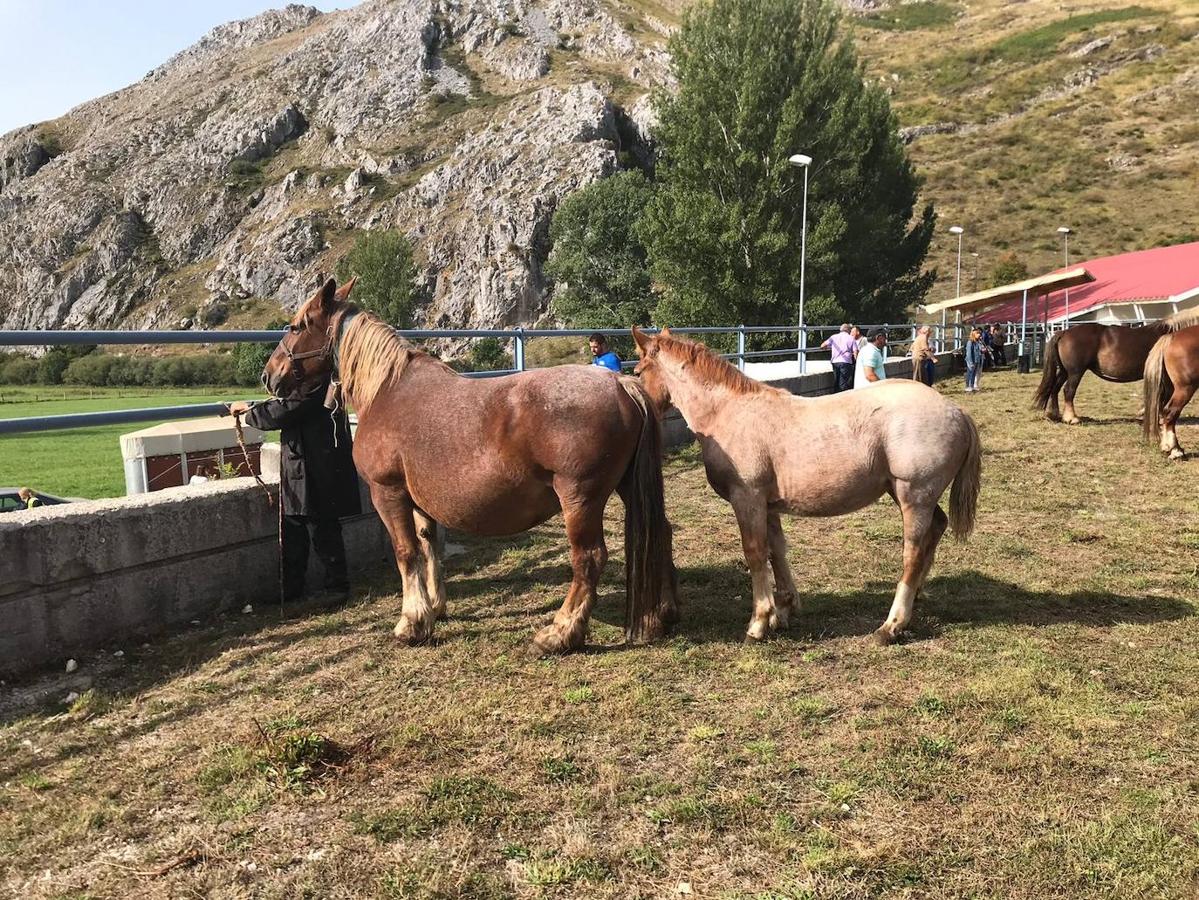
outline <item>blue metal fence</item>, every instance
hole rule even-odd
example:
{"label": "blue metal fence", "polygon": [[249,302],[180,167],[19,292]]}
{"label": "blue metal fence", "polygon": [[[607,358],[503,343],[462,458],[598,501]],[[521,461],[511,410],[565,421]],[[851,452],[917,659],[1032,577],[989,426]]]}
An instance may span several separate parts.
{"label": "blue metal fence", "polygon": [[[74,345],[165,345],[235,343],[277,343],[284,332],[259,330],[197,331],[132,331],[0,330],[0,347]],[[800,374],[807,374],[809,357],[826,353],[818,349],[824,335],[835,333],[838,326],[752,326],[672,328],[672,333],[690,336],[735,335],[737,351],[721,355],[744,370],[746,362],[797,359]],[[217,415],[224,410],[221,403],[189,405],[63,415],[0,419],[0,435],[106,425],[161,421]],[[466,373],[470,377],[496,377],[526,370],[526,342],[537,338],[586,337],[596,332],[611,337],[629,337],[628,329],[529,329],[518,327],[510,329],[412,329],[396,331],[401,337],[416,341],[436,339],[455,340],[493,338],[511,343],[514,368]],[[968,326],[959,322],[945,326],[932,324],[934,344],[942,351],[960,349]],[[767,350],[747,350],[749,337],[766,334],[795,335],[788,348]],[[898,325],[861,325],[863,333],[875,328],[886,328],[902,344],[914,338],[918,324],[906,323]],[[806,332],[806,349],[800,349],[799,332]],[[626,370],[635,367],[635,361],[625,361]],[[1014,323],[1004,326],[1011,335]]]}

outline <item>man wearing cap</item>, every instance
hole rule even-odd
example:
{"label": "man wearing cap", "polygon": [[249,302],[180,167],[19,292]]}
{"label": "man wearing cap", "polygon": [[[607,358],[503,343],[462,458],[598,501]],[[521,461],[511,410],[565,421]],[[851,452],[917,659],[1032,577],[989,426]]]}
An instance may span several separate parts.
{"label": "man wearing cap", "polygon": [[867,342],[859,352],[858,356],[854,382],[854,389],[863,389],[882,382],[886,378],[883,352],[887,339],[886,331],[882,329],[874,329],[867,337]]}

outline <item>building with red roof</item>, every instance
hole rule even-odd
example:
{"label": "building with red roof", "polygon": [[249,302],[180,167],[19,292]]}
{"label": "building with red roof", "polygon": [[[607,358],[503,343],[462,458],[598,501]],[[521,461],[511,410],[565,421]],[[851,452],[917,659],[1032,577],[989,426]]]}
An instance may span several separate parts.
{"label": "building with red roof", "polygon": [[[1199,306],[1199,241],[1093,259],[1071,265],[1069,272],[1082,267],[1093,277],[1094,281],[1038,296],[1035,306],[1028,311],[1029,320],[1065,321],[1068,315],[1070,322],[1095,321],[1107,324],[1160,319],[1187,308]],[[979,312],[978,319],[988,321],[1021,321],[1022,299],[1004,297],[1000,303]],[[1049,274],[1058,275],[1069,270],[1061,269]]]}

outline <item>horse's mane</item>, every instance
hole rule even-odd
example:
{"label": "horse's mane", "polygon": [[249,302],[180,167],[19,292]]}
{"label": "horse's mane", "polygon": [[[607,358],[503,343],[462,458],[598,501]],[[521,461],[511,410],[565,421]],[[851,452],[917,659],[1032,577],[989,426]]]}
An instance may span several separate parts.
{"label": "horse's mane", "polygon": [[396,334],[392,328],[370,313],[358,312],[344,329],[338,349],[340,376],[351,401],[359,411],[368,408],[379,392],[400,377],[413,358],[425,358],[451,372],[448,366],[414,347]]}
{"label": "horse's mane", "polygon": [[698,378],[711,386],[724,387],[734,394],[743,395],[759,393],[771,390],[768,386],[747,376],[735,367],[719,357],[704,344],[661,334],[657,339],[660,352],[666,352],[690,365]]}
{"label": "horse's mane", "polygon": [[1162,320],[1162,324],[1166,325],[1171,332],[1177,331],[1194,325],[1199,324],[1199,308],[1180,311]]}

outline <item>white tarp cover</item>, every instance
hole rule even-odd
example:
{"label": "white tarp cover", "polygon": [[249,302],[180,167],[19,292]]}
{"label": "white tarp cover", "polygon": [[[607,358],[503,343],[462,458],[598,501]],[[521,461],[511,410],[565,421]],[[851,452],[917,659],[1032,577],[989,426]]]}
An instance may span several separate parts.
{"label": "white tarp cover", "polygon": [[[127,460],[183,453],[210,451],[237,446],[237,438],[232,418],[212,417],[200,419],[165,423],[122,435],[120,441],[123,459]],[[248,447],[262,442],[264,433],[247,425],[243,427],[245,443]]]}

